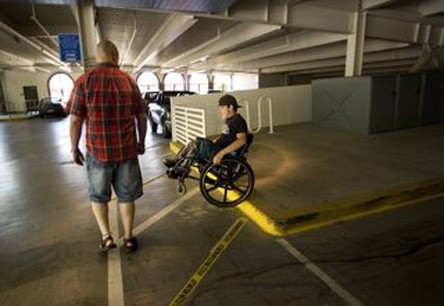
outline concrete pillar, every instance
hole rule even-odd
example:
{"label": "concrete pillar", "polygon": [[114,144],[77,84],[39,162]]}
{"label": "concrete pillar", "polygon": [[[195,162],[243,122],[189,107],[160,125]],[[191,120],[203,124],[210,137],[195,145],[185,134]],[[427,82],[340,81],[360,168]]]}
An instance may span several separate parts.
{"label": "concrete pillar", "polygon": [[208,82],[208,88],[209,92],[210,90],[214,90],[214,81],[215,77],[213,73],[214,72],[211,72],[207,74]]}
{"label": "concrete pillar", "polygon": [[345,73],[345,77],[359,76],[362,74],[362,70],[363,56],[365,37],[366,27],[366,10],[360,10],[355,12],[353,18],[353,34],[348,35],[347,42]]}
{"label": "concrete pillar", "polygon": [[185,83],[185,90],[189,91],[190,89],[190,84],[191,74],[188,74],[188,72],[184,73],[181,75],[184,77]]}
{"label": "concrete pillar", "polygon": [[165,89],[165,80],[166,74],[162,73],[158,72],[160,73],[157,73],[157,75],[159,79],[159,89],[160,91],[164,91]]}
{"label": "concrete pillar", "polygon": [[157,77],[159,86],[159,90],[163,90],[163,75],[161,73],[157,72],[153,72],[156,77]]}
{"label": "concrete pillar", "polygon": [[95,17],[94,0],[79,0],[77,5],[78,17],[78,24],[80,35],[82,54],[82,64],[86,71],[87,70],[95,65],[95,50],[97,42],[96,33],[95,21]]}

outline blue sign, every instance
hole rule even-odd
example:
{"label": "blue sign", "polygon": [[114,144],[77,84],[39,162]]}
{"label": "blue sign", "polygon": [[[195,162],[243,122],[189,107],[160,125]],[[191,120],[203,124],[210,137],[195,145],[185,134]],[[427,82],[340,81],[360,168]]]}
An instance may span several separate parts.
{"label": "blue sign", "polygon": [[66,62],[80,62],[81,60],[80,42],[79,35],[77,34],[59,34],[58,37],[61,61]]}

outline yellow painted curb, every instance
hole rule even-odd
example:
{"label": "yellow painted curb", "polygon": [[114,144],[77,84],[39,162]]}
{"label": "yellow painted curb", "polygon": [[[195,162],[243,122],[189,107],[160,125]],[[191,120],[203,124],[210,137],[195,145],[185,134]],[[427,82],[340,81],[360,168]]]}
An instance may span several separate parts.
{"label": "yellow painted curb", "polygon": [[349,221],[365,217],[384,212],[427,201],[442,197],[444,197],[444,193],[440,193],[438,194],[432,195],[404,202],[394,205],[388,206],[384,206],[370,210],[340,215],[339,213],[337,216],[328,218],[322,217],[322,216],[313,222],[305,225],[296,225],[290,226],[284,230],[285,235],[295,234],[306,231],[335,224],[339,222]]}
{"label": "yellow painted curb", "polygon": [[179,145],[171,141],[170,140],[169,147],[169,148],[172,153],[176,154],[178,153],[180,149]]}
{"label": "yellow painted curb", "polygon": [[[280,237],[286,234],[275,222],[275,221],[254,205],[248,200],[242,203],[236,207],[240,210],[247,216],[265,232],[271,235]],[[179,145],[173,142],[170,142],[169,147],[174,154],[178,153],[180,149]]]}
{"label": "yellow painted curb", "polygon": [[[339,222],[352,220],[391,210],[398,208],[423,202],[444,196],[444,178],[436,180],[423,182],[398,187],[376,193],[364,195],[350,200],[329,204],[325,208],[314,210],[293,211],[281,218],[277,219],[268,215],[249,200],[242,203],[236,207],[246,215],[266,233],[278,237],[302,232],[334,224]],[[170,150],[176,154],[181,149],[177,143],[170,142]]]}

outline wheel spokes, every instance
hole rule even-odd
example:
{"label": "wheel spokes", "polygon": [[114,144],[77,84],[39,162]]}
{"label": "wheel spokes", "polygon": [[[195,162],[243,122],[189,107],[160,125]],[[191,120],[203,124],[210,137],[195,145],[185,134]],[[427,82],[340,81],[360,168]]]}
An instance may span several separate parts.
{"label": "wheel spokes", "polygon": [[254,178],[249,174],[251,171],[242,161],[227,159],[228,160],[223,160],[221,164],[208,166],[206,170],[202,173],[205,177],[201,180],[201,189],[204,193],[204,197],[213,204],[227,207],[242,202],[249,195],[251,191],[250,187]]}
{"label": "wheel spokes", "polygon": [[232,180],[234,182],[248,174],[247,173],[246,170],[242,168],[242,169],[233,175]]}
{"label": "wheel spokes", "polygon": [[246,193],[246,190],[243,190],[233,183],[232,182],[231,186],[234,190],[241,193],[242,195]]}
{"label": "wheel spokes", "polygon": [[217,189],[218,188],[220,187],[216,185],[214,185],[214,186],[206,190],[209,192],[211,192]]}

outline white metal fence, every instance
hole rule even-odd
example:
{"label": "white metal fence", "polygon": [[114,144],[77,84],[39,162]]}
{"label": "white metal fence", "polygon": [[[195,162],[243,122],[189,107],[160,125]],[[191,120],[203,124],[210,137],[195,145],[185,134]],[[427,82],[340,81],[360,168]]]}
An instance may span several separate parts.
{"label": "white metal fence", "polygon": [[181,143],[185,145],[191,140],[195,139],[197,137],[206,137],[206,117],[205,110],[200,108],[185,107],[179,106],[174,106],[172,114],[173,120],[173,141]]}

